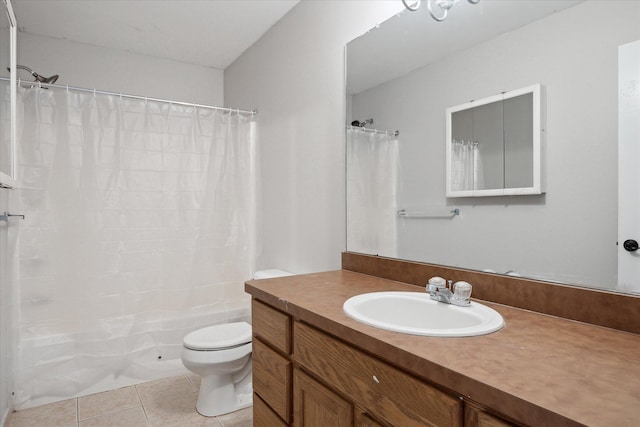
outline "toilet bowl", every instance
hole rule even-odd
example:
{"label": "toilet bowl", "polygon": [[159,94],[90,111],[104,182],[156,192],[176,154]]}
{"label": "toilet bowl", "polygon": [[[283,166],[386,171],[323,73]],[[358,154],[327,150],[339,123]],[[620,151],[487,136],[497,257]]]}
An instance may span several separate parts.
{"label": "toilet bowl", "polygon": [[185,367],[192,372],[202,376],[196,408],[199,413],[205,416],[217,416],[238,410],[252,405],[251,345],[251,325],[245,322],[237,322],[206,327],[195,331],[185,336],[183,340],[182,361]]}
{"label": "toilet bowl", "polygon": [[[199,413],[205,416],[217,416],[238,410],[252,405],[252,379],[251,356],[252,347],[251,343],[252,333],[251,325],[245,322],[236,322],[206,327],[192,332],[185,336],[183,340],[182,361],[185,367],[192,372],[202,377],[196,408]],[[254,275],[253,279],[262,279],[289,276],[293,274],[282,270],[271,269],[258,271]]]}

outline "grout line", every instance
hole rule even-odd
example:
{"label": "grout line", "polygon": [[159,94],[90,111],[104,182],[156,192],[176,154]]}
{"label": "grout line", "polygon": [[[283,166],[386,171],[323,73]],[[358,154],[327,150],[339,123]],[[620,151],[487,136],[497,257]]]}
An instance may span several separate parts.
{"label": "grout line", "polygon": [[133,386],[135,387],[134,388],[139,401],[142,407],[144,408],[144,403],[137,386],[139,385],[137,384]]}
{"label": "grout line", "polygon": [[152,426],[148,415],[147,410],[144,405],[142,407],[146,422],[147,426],[150,427]]}
{"label": "grout line", "polygon": [[152,426],[151,422],[148,415],[147,409],[142,399],[138,389],[137,384],[134,387],[142,408],[145,418],[147,426],[150,427]]}
{"label": "grout line", "polygon": [[188,374],[183,374],[186,378],[187,380],[190,384],[195,392],[199,392],[199,388]]}

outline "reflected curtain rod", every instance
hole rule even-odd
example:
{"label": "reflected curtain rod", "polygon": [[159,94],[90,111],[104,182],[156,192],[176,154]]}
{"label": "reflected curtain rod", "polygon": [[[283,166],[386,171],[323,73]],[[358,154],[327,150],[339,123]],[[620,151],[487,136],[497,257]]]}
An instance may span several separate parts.
{"label": "reflected curtain rod", "polygon": [[[90,93],[114,96],[118,96],[122,98],[136,99],[141,100],[165,103],[194,107],[218,110],[230,112],[236,112],[240,114],[249,114],[253,116],[257,114],[257,110],[247,110],[225,107],[214,106],[178,101],[134,95],[85,88],[56,84],[49,84],[33,81],[24,81],[18,78],[18,85],[28,85],[32,87],[36,86],[43,88],[53,88],[71,90]],[[10,81],[10,79],[6,77],[0,77],[0,81]]]}
{"label": "reflected curtain rod", "polygon": [[399,136],[399,130],[392,131],[388,130],[383,130],[368,128],[357,126],[347,126],[347,129],[358,130],[365,132],[371,132],[385,134],[393,136]]}

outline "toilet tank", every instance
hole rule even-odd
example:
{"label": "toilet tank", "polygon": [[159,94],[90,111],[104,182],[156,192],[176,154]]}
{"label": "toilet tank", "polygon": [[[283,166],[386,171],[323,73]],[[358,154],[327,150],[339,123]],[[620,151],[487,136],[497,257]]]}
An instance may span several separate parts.
{"label": "toilet tank", "polygon": [[292,276],[293,274],[289,272],[283,270],[277,269],[264,269],[266,270],[261,270],[254,273],[253,279],[264,279],[282,277],[288,276]]}

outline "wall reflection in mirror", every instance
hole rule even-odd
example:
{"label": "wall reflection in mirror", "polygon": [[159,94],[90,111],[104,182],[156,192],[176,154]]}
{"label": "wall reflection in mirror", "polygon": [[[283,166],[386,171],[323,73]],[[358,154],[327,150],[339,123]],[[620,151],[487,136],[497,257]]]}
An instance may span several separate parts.
{"label": "wall reflection in mirror", "polygon": [[[639,121],[623,123],[624,105],[619,98],[623,60],[621,55],[640,55],[640,17],[640,2],[618,1],[482,1],[476,5],[460,2],[444,22],[434,22],[423,8],[415,12],[404,11],[347,45],[347,125],[354,119],[373,117],[377,129],[399,129],[399,134],[377,146],[378,140],[347,136],[347,250],[578,285],[634,293],[640,293],[640,257],[617,244],[631,238],[640,239],[639,211],[627,230],[617,207],[640,195],[639,189],[618,193],[618,183],[638,178],[637,173],[618,166],[619,136],[636,132]],[[446,108],[536,84],[544,88],[541,171],[546,193],[540,194],[453,198],[446,194]],[[639,77],[631,77],[631,96],[640,99]],[[497,166],[483,165],[486,178]],[[442,215],[455,209],[459,209],[459,215]],[[630,132],[619,130],[619,125],[631,128]],[[411,212],[435,213],[411,216]]]}

